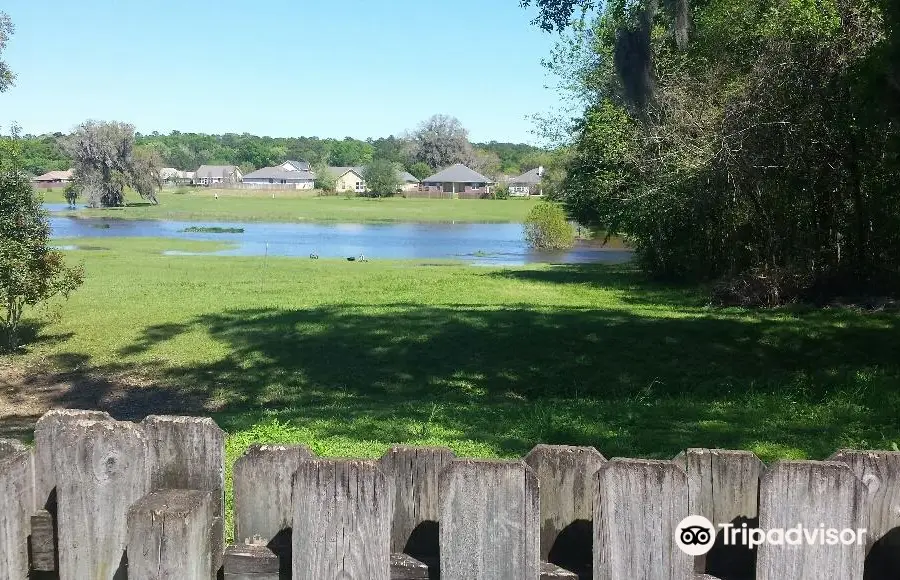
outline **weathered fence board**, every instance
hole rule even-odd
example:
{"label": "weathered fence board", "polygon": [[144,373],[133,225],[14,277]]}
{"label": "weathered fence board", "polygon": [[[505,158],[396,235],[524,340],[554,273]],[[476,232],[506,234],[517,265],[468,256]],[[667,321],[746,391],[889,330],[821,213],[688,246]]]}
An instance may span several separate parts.
{"label": "weathered fence board", "polygon": [[34,434],[35,442],[35,510],[48,509],[55,518],[55,499],[56,477],[53,458],[57,454],[60,441],[58,434],[59,430],[66,424],[76,419],[91,420],[104,420],[113,421],[112,417],[107,412],[67,409],[55,409],[47,412],[37,421]]}
{"label": "weathered fence board", "polygon": [[[833,462],[785,461],[772,464],[762,476],[760,487],[760,527],[765,530],[794,528],[799,524],[810,530],[818,529],[823,523],[826,528],[845,529],[857,529],[866,527],[866,493],[862,484],[846,464]],[[848,580],[862,580],[866,545],[845,546],[841,545],[772,545],[765,543],[758,548],[757,580],[819,580],[825,578]]]}
{"label": "weathered fence board", "polygon": [[440,560],[441,578],[445,580],[537,580],[540,576],[540,512],[537,477],[532,469],[522,461],[483,461],[457,458],[447,467],[441,482]]}
{"label": "weathered fence board", "polygon": [[8,578],[12,580],[23,580],[29,576],[28,540],[30,529],[30,517],[34,500],[33,457],[32,451],[17,442],[6,440],[0,440],[0,578]]}
{"label": "weathered fence board", "polygon": [[48,510],[39,510],[30,517],[31,530],[30,545],[32,569],[37,572],[51,572],[56,570],[56,547],[55,543],[56,537],[53,518]]}
{"label": "weathered fence board", "polygon": [[613,459],[601,467],[597,474],[597,490],[594,507],[594,578],[598,580],[630,580],[640,578],[659,580],[687,580],[693,578],[693,559],[676,547],[675,534],[678,525],[688,514],[687,474],[678,465],[668,461]]}
{"label": "weathered fence board", "polygon": [[149,493],[131,506],[127,513],[128,535],[128,577],[143,580],[213,580],[217,577],[212,565],[213,556],[210,531],[213,527],[218,499],[214,503],[211,491],[166,489]]}
{"label": "weathered fence board", "polygon": [[541,533],[540,549],[542,559],[587,576],[592,568],[593,508],[595,489],[594,475],[607,460],[594,447],[582,447],[537,445],[524,460],[535,472],[540,485]]}
{"label": "weathered fence board", "polygon": [[141,423],[148,440],[151,490],[178,489],[207,491],[211,493],[214,512],[214,518],[210,534],[210,540],[213,557],[211,564],[214,573],[221,567],[225,548],[224,541],[225,435],[212,419],[195,417],[147,416]]}
{"label": "weathered fence board", "polygon": [[252,545],[235,545],[227,547],[224,558],[224,580],[279,580],[280,564],[279,557],[266,546]]}
{"label": "weathered fence board", "polygon": [[275,540],[278,535],[292,527],[293,513],[291,506],[292,480],[301,464],[314,457],[306,446],[252,445],[234,464],[233,471],[235,539],[236,543],[259,543],[266,545]]}
{"label": "weathered fence board", "polygon": [[[706,517],[714,526],[730,523],[738,527],[746,523],[750,527],[758,527],[758,515],[759,480],[766,467],[761,460],[751,452],[692,448],[677,456],[673,461],[687,471],[689,514]],[[695,557],[695,572],[705,572],[727,578],[753,578],[755,574],[756,551],[742,546],[725,546],[723,537],[720,533],[710,554]]]}
{"label": "weathered fence board", "polygon": [[378,462],[384,475],[393,481],[394,496],[393,503],[394,508],[391,530],[391,550],[398,553],[402,552],[419,557],[439,557],[438,524],[440,517],[440,476],[455,456],[449,448],[422,448],[397,446],[390,448]]}
{"label": "weathered fence board", "polygon": [[118,580],[126,578],[127,509],[149,491],[149,472],[147,462],[147,442],[143,430],[133,423],[102,420],[76,419],[64,420],[55,433],[53,464],[57,490],[60,580]]}
{"label": "weathered fence board", "polygon": [[293,580],[390,580],[390,524],[393,512],[392,505],[393,493],[388,481],[375,462],[362,461],[311,460],[301,463],[294,479],[293,492]]}

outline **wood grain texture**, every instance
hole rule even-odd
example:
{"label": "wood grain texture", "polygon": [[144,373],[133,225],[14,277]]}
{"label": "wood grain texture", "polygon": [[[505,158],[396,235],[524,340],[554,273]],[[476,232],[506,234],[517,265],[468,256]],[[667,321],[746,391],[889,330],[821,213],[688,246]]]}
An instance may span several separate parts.
{"label": "wood grain texture", "polygon": [[596,475],[598,493],[595,497],[594,516],[595,547],[594,554],[594,578],[598,580],[630,580],[640,578],[659,580],[687,580],[693,578],[693,559],[681,551],[675,543],[675,532],[678,525],[688,514],[687,474],[677,465],[668,461],[613,459],[600,468]]}
{"label": "wood grain texture", "polygon": [[441,576],[444,580],[537,580],[540,576],[540,509],[537,475],[524,461],[489,461],[466,459],[458,459],[451,462],[441,479],[441,523],[440,530],[441,552],[440,558]]}
{"label": "wood grain texture", "polygon": [[226,580],[279,580],[280,562],[278,556],[265,546],[247,545],[233,545],[226,548],[224,560],[224,571]]}
{"label": "wood grain texture", "polygon": [[380,460],[379,465],[384,475],[393,481],[394,497],[393,503],[394,509],[391,532],[391,551],[398,553],[404,552],[416,556],[439,556],[438,533],[438,523],[440,519],[440,476],[455,456],[449,448],[413,447],[395,446],[388,450]]}
{"label": "wood grain texture", "polygon": [[[800,523],[808,530],[818,529],[822,523],[826,528],[855,529],[866,527],[866,490],[847,464],[833,462],[785,461],[772,464],[763,475],[760,486],[760,527],[765,530],[794,528]],[[825,578],[848,580],[862,580],[865,551],[865,544],[852,546],[830,545],[777,546],[765,544],[758,548],[757,580],[819,580]]]}
{"label": "wood grain texture", "polygon": [[56,487],[56,477],[53,466],[53,458],[57,451],[60,440],[57,433],[65,423],[77,420],[103,420],[114,421],[107,412],[66,409],[55,409],[47,412],[37,421],[34,434],[35,442],[35,510],[49,509],[53,514],[56,508],[53,504],[53,493]]}
{"label": "wood grain texture", "polygon": [[70,419],[61,423],[55,434],[58,439],[54,446],[53,467],[57,487],[60,580],[124,580],[127,576],[125,553],[127,542],[127,509],[149,491],[148,447],[143,430],[133,423],[103,420]]}
{"label": "wood grain texture", "polygon": [[594,494],[596,490],[594,475],[607,460],[593,447],[537,445],[526,457],[525,461],[536,473],[540,486],[541,526],[541,559],[587,575],[592,568],[592,526]]}
{"label": "wood grain texture", "polygon": [[46,510],[39,510],[31,515],[31,534],[30,543],[32,568],[38,572],[51,572],[56,570],[56,554],[54,522],[52,515]]}
{"label": "wood grain texture", "polygon": [[209,533],[215,516],[215,502],[210,491],[167,489],[150,493],[133,504],[127,513],[128,531],[128,577],[143,580],[214,580],[215,576],[211,567],[212,555],[211,537]]}
{"label": "wood grain texture", "polygon": [[33,452],[17,442],[6,440],[0,440],[0,579],[21,580],[28,578],[29,568],[28,539],[30,531],[30,517],[34,503]]}
{"label": "wood grain texture", "polygon": [[252,445],[234,464],[233,470],[235,543],[259,543],[266,545],[278,536],[281,531],[292,527],[293,515],[291,504],[292,481],[300,465],[313,458],[312,452],[305,446]]}
{"label": "wood grain texture", "polygon": [[148,416],[141,423],[148,441],[149,451],[151,490],[178,489],[190,489],[210,492],[213,498],[214,520],[209,530],[213,557],[211,564],[214,573],[221,567],[225,548],[224,533],[225,499],[224,495],[225,481],[225,434],[211,418],[160,416]]}
{"label": "wood grain texture", "polygon": [[390,576],[391,580],[428,580],[430,577],[429,567],[424,563],[405,553],[392,553],[390,557]]}
{"label": "wood grain texture", "polygon": [[856,477],[864,484],[867,494],[868,521],[867,548],[871,549],[874,543],[883,539],[894,529],[900,527],[900,453],[884,451],[862,451],[840,450],[828,460],[847,464]]}
{"label": "wood grain texture", "polygon": [[[673,461],[686,471],[688,479],[689,514],[703,516],[715,525],[731,523],[738,527],[745,523],[752,528],[758,525],[759,480],[766,467],[757,456],[750,452],[692,448],[678,455]],[[695,571],[730,576],[752,577],[755,564],[755,551],[738,546],[724,546],[724,539],[720,537],[709,555],[695,557]]]}
{"label": "wood grain texture", "polygon": [[292,572],[294,580],[388,580],[390,576],[390,524],[393,512],[393,492],[388,480],[373,461],[337,460],[311,460],[302,463],[296,473],[293,486],[293,561]]}

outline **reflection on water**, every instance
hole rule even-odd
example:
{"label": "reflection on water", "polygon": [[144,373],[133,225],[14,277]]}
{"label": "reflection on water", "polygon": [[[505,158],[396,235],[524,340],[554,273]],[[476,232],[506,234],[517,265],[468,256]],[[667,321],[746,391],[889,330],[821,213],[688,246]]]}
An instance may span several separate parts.
{"label": "reflection on water", "polygon": [[[233,244],[234,248],[214,253],[220,255],[255,256],[259,255],[308,257],[312,252],[324,259],[364,255],[376,259],[459,259],[476,264],[491,265],[520,265],[530,263],[623,263],[631,259],[631,252],[618,242],[605,246],[598,242],[579,242],[573,249],[559,252],[544,252],[531,250],[525,243],[521,224],[367,224],[195,223],[168,221],[147,221],[80,219],[54,215],[51,219],[53,234],[56,238],[147,237],[221,241]],[[244,228],[244,234],[221,234],[202,232],[183,232],[188,227],[206,225],[225,228]]]}

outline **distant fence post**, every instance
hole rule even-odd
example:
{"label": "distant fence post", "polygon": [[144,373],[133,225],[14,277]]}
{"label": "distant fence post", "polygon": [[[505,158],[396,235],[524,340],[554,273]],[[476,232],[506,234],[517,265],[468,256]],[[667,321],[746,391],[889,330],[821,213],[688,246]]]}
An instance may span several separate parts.
{"label": "distant fence post", "polygon": [[847,464],[853,473],[863,483],[867,495],[868,521],[866,541],[867,555],[865,562],[865,574],[868,579],[879,580],[896,576],[900,566],[900,453],[884,451],[862,451],[840,450],[828,460]]}
{"label": "distant fence post", "polygon": [[446,580],[538,580],[540,576],[540,510],[537,478],[533,470],[523,461],[483,461],[467,459],[456,459],[447,468],[441,482],[441,516],[440,531],[441,553],[441,579]]}
{"label": "distant fence post", "polygon": [[594,579],[599,580],[631,580],[641,578],[657,580],[690,580],[694,577],[693,559],[678,548],[675,541],[676,527],[688,514],[687,474],[674,462],[626,459],[613,459],[601,467],[596,476],[598,493],[595,497],[594,516]]}
{"label": "distant fence post", "polygon": [[293,580],[355,579],[390,580],[390,529],[393,494],[387,479],[374,462],[350,460],[311,460],[300,464],[293,485]]}
{"label": "distant fence post", "polygon": [[100,580],[123,579],[127,573],[126,547],[127,543],[127,509],[149,491],[149,478],[147,442],[143,430],[133,423],[102,420],[74,419],[63,421],[56,433],[58,439],[53,460],[53,471],[57,479],[60,579],[67,580],[96,579]]}
{"label": "distant fence post", "polygon": [[213,557],[210,531],[213,527],[218,501],[209,491],[167,489],[150,493],[133,504],[128,511],[128,577],[143,580],[215,580],[216,572],[213,567]]}
{"label": "distant fence post", "polygon": [[[753,452],[692,448],[678,455],[673,461],[687,471],[689,514],[706,517],[714,526],[731,523],[738,529],[745,523],[750,527],[758,527],[759,480],[766,467]],[[741,577],[751,577],[755,571],[756,552],[743,546],[724,545],[724,533],[717,535],[716,543],[709,554],[695,558],[695,571],[724,578]]]}
{"label": "distant fence post", "polygon": [[214,512],[210,530],[211,569],[213,577],[221,566],[224,552],[224,518],[225,514],[224,495],[225,478],[224,471],[225,458],[224,453],[225,434],[211,418],[159,416],[148,416],[141,423],[148,440],[151,491],[175,489],[208,491],[211,495]]}
{"label": "distant fence post", "polygon": [[541,559],[561,566],[568,570],[587,576],[592,569],[593,519],[593,506],[596,489],[594,476],[606,460],[594,447],[586,447],[538,445],[525,457],[525,462],[534,470],[540,485],[541,536],[540,541]]}
{"label": "distant fence post", "polygon": [[32,451],[18,442],[0,439],[0,578],[18,580],[27,578],[29,573],[28,540],[30,532],[30,517],[34,501],[33,456]]}
{"label": "distant fence post", "polygon": [[[783,461],[771,465],[762,476],[760,487],[760,527],[764,530],[796,528],[799,524],[811,532],[820,528],[851,529],[866,528],[865,490],[848,465],[842,463],[805,461]],[[758,548],[757,580],[820,580],[824,578],[847,580],[862,580],[866,546],[864,542],[858,545],[771,545],[765,542]]]}
{"label": "distant fence post", "polygon": [[391,532],[391,552],[406,553],[419,558],[439,557],[440,485],[441,474],[455,457],[449,448],[436,448],[395,446],[388,450],[378,463],[385,476],[393,482],[394,493]]}

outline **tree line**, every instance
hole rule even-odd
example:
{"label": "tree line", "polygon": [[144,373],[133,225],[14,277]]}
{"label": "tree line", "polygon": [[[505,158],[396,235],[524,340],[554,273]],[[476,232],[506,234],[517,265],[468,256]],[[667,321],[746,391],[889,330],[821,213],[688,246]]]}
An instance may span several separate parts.
{"label": "tree line", "polygon": [[[437,114],[406,135],[363,140],[351,138],[338,139],[311,137],[279,138],[240,134],[215,135],[174,131],[168,134],[153,133],[147,134],[135,133],[135,147],[146,151],[159,159],[163,166],[191,171],[202,165],[236,165],[245,173],[264,167],[277,165],[288,159],[304,159],[314,166],[365,166],[376,160],[398,164],[405,170],[421,179],[452,163],[461,162],[490,177],[497,178],[502,175],[515,176],[546,162],[548,152],[532,145],[497,142],[471,144],[467,132],[455,118]],[[71,135],[56,133],[44,135],[23,135],[21,140],[23,168],[35,176],[53,170],[64,170],[72,167],[73,159],[64,144]]]}
{"label": "tree line", "polygon": [[716,282],[714,296],[727,303],[774,304],[800,297],[824,298],[838,294],[875,294],[900,289],[900,134],[900,2],[893,0],[611,0],[600,4],[586,0],[534,0],[540,11],[535,23],[562,35],[546,65],[557,75],[566,97],[582,106],[573,123],[563,120],[571,147],[561,194],[571,215],[581,223],[629,238],[646,269],[656,274]]}

